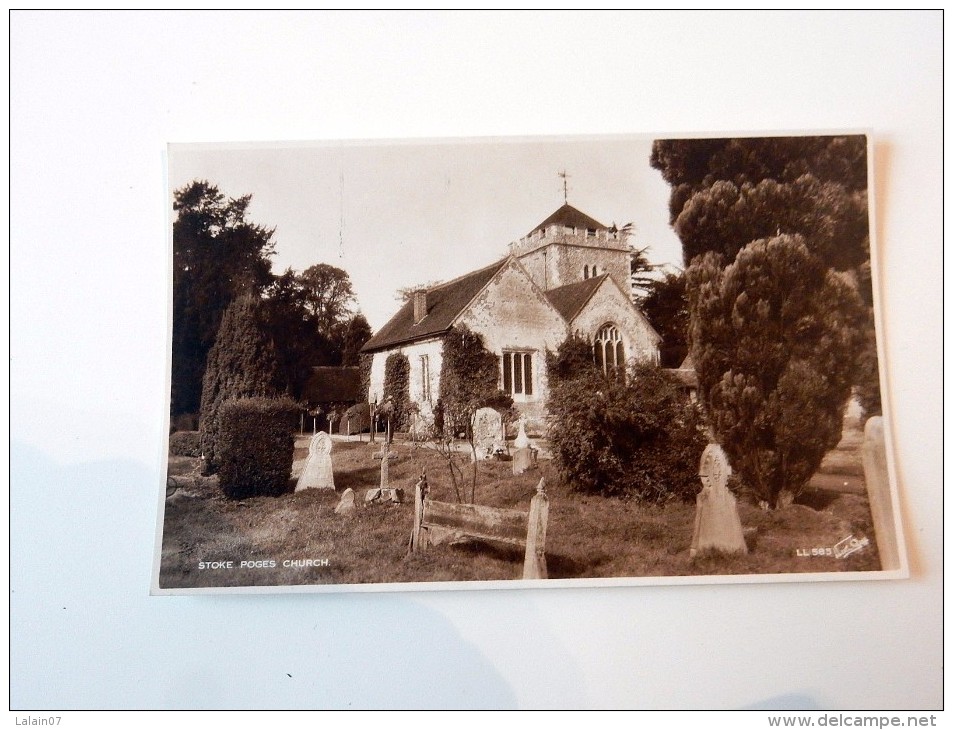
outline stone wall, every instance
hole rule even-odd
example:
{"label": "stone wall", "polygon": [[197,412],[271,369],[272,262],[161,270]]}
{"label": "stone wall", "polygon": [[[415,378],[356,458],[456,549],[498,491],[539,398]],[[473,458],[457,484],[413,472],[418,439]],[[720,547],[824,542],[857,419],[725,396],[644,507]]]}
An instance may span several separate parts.
{"label": "stone wall", "polygon": [[[372,365],[368,401],[379,400],[383,391],[385,364],[388,356],[394,352],[400,352],[408,358],[410,369],[409,381],[410,399],[419,406],[421,418],[428,420],[433,419],[433,408],[439,395],[439,379],[442,362],[442,340],[437,338],[401,346],[397,348],[375,353]],[[425,361],[429,372],[429,399],[427,397],[424,375]]]}
{"label": "stone wall", "polygon": [[547,349],[554,351],[565,338],[568,330],[564,321],[543,296],[542,292],[531,285],[525,271],[512,259],[488,285],[462,316],[460,323],[483,335],[486,348],[500,357],[505,352],[529,353],[531,359],[533,394],[513,393],[515,406],[536,426],[541,426],[545,416],[544,405],[548,392],[545,357]]}
{"label": "stone wall", "polygon": [[629,251],[580,245],[559,245],[549,244],[523,256],[519,260],[537,285],[545,290],[584,280],[588,269],[589,277],[593,276],[592,272],[594,266],[598,275],[609,273],[624,291],[629,290],[629,272],[630,268]]}

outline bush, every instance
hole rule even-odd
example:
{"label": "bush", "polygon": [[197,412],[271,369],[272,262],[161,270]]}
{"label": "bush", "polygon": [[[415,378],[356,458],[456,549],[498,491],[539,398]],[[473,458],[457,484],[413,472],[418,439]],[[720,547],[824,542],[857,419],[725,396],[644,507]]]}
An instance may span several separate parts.
{"label": "bush", "polygon": [[220,410],[225,402],[235,399],[259,397],[275,397],[286,390],[276,358],[272,339],[263,328],[261,302],[252,295],[243,295],[231,303],[226,310],[214,344],[208,357],[203,383],[200,428],[203,454],[206,458],[205,468],[212,474],[219,468]]}
{"label": "bush", "polygon": [[480,408],[486,406],[502,411],[512,406],[512,398],[499,390],[500,364],[498,357],[485,347],[482,335],[473,332],[465,326],[454,326],[444,338],[440,382],[442,424],[451,434],[464,433],[470,436],[473,414]]}
{"label": "bush", "polygon": [[234,499],[256,496],[276,496],[288,490],[294,451],[294,433],[299,406],[290,399],[247,398],[227,401],[220,408],[219,465],[219,485],[227,497]]}
{"label": "bush", "polygon": [[410,399],[410,365],[408,357],[401,353],[392,353],[386,358],[382,405],[390,398],[393,405],[393,411],[391,415],[392,428],[396,431],[404,431],[408,429],[410,421],[412,403]]}
{"label": "bush", "polygon": [[199,457],[202,455],[201,442],[201,437],[199,431],[178,431],[171,434],[169,440],[169,452],[171,456]]}
{"label": "bush", "polygon": [[340,433],[347,433],[349,428],[350,434],[356,434],[371,430],[370,403],[358,403],[350,407],[343,416],[340,428]]}
{"label": "bush", "polygon": [[699,491],[698,467],[701,454],[707,442],[700,413],[665,372],[655,366],[641,365],[632,369],[626,379],[606,377],[589,370],[574,378],[558,380],[551,392],[549,407],[551,417],[550,438],[560,475],[576,490],[607,495],[627,496],[656,503],[677,499],[691,500]]}
{"label": "bush", "polygon": [[781,507],[799,494],[816,472],[825,456],[841,439],[845,407],[856,379],[858,358],[867,329],[863,305],[851,280],[830,270],[810,249],[802,236],[784,234],[746,244],[728,267],[713,253],[694,260],[686,273],[691,307],[692,357],[698,377],[700,397],[713,430],[730,463],[745,484],[772,508]]}

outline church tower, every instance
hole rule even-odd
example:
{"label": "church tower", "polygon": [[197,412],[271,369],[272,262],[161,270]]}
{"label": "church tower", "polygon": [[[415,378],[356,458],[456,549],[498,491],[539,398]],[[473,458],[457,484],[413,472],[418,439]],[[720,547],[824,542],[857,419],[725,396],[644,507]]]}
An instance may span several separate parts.
{"label": "church tower", "polygon": [[606,274],[615,280],[624,293],[630,292],[630,252],[621,233],[613,227],[609,228],[573,207],[567,202],[521,239],[510,244],[510,253],[519,259],[537,286],[546,291]]}

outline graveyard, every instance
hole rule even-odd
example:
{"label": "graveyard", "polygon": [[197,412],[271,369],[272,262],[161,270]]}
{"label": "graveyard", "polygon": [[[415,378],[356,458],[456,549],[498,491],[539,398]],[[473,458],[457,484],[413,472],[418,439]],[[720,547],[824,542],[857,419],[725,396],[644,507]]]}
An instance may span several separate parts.
{"label": "graveyard", "polygon": [[[266,585],[408,583],[417,582],[516,581],[523,576],[524,550],[520,546],[474,539],[450,540],[425,550],[410,551],[411,535],[415,528],[415,486],[425,472],[429,498],[449,505],[469,500],[472,463],[465,443],[449,454],[462,467],[455,488],[447,464],[448,454],[399,433],[392,441],[385,469],[388,491],[367,502],[381,485],[381,437],[371,444],[368,436],[333,436],[333,487],[296,489],[308,462],[311,433],[296,438],[294,464],[287,492],[278,496],[229,499],[222,494],[215,476],[202,476],[199,458],[170,456],[162,551],[162,587],[175,588]],[[543,456],[517,476],[506,457],[477,461],[471,502],[496,509],[527,512],[542,478],[549,507],[544,547],[547,579],[566,579],[874,571],[880,568],[856,434],[849,434],[795,503],[778,510],[765,510],[741,494],[737,505],[746,553],[693,549],[697,504],[678,500],[656,506],[631,499],[580,493],[561,480],[541,441]],[[855,547],[848,555],[834,549],[851,538]],[[353,502],[341,498],[350,489]]]}

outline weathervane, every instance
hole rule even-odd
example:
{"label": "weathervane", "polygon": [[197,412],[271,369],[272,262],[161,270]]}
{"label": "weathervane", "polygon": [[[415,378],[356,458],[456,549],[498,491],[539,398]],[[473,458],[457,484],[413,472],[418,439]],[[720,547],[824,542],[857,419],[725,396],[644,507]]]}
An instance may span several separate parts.
{"label": "weathervane", "polygon": [[568,191],[567,180],[569,176],[565,170],[563,170],[556,174],[563,179],[564,203],[568,203]]}

